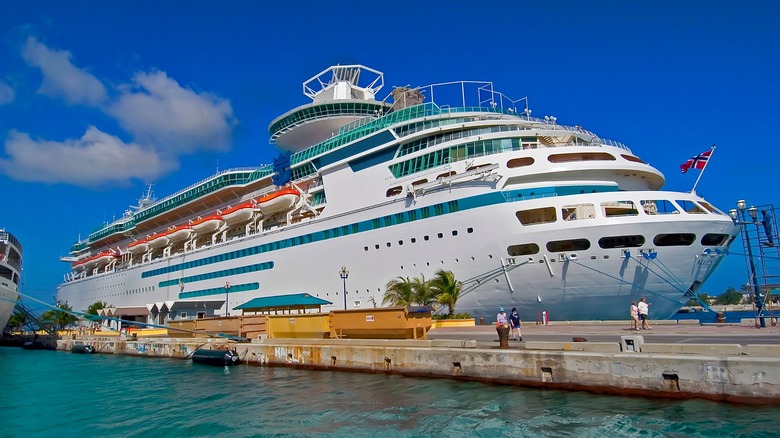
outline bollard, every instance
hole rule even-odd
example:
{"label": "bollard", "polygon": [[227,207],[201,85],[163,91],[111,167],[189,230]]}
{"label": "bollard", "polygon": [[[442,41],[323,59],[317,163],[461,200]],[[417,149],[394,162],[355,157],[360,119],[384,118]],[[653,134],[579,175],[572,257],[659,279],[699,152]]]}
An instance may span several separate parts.
{"label": "bollard", "polygon": [[480,317],[479,320],[479,325],[483,325],[485,324],[484,317]]}
{"label": "bollard", "polygon": [[499,348],[509,348],[509,336],[510,328],[508,324],[503,324],[495,326],[497,331],[499,339]]}
{"label": "bollard", "polygon": [[717,312],[716,317],[717,324],[718,323],[725,323],[726,321],[725,317],[723,312],[721,311],[722,312]]}

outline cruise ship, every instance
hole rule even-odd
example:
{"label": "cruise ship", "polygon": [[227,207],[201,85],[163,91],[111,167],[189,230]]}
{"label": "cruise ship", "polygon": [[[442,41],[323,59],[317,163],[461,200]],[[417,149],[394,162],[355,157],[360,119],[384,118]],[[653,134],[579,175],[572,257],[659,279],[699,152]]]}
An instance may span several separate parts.
{"label": "cruise ship", "polygon": [[[653,318],[668,318],[689,301],[722,261],[739,228],[725,213],[694,193],[661,191],[665,176],[622,143],[606,139],[578,125],[563,125],[553,116],[533,117],[526,98],[514,99],[494,89],[492,82],[456,81],[417,87],[394,87],[383,99],[384,74],[362,65],[331,66],[303,83],[303,94],[311,100],[277,117],[269,125],[270,144],[280,152],[270,165],[224,170],[159,200],[150,193],[118,220],[101,225],[85,239],[77,241],[63,260],[71,266],[57,292],[57,299],[81,311],[99,300],[117,307],[173,308],[170,303],[217,302],[223,315],[253,298],[305,292],[333,303],[322,310],[381,306],[387,283],[396,278],[433,277],[438,270],[451,271],[463,285],[455,311],[493,320],[499,308],[517,307],[523,320],[535,320],[543,313],[551,320],[627,319],[630,302],[646,296]],[[185,312],[171,317],[192,317]]]}
{"label": "cruise ship", "polygon": [[15,308],[19,295],[19,289],[23,251],[22,246],[16,237],[4,229],[0,228],[0,332],[1,334],[7,323]]}

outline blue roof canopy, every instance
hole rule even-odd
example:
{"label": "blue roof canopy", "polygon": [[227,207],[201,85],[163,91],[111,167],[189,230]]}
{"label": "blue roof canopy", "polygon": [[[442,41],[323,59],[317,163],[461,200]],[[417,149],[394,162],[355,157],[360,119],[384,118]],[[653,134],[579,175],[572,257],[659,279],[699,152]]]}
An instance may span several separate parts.
{"label": "blue roof canopy", "polygon": [[255,311],[264,311],[288,309],[298,309],[317,308],[323,305],[333,304],[331,302],[315,297],[307,293],[301,293],[299,294],[293,294],[256,298],[234,308],[234,310]]}

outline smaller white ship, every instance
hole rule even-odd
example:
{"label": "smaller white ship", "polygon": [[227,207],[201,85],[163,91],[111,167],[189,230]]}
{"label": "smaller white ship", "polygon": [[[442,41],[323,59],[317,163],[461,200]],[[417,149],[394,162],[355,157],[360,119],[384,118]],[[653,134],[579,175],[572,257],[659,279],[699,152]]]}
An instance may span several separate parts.
{"label": "smaller white ship", "polygon": [[18,292],[20,281],[23,249],[20,243],[15,236],[0,228],[0,330],[3,330],[15,308],[19,296]]}

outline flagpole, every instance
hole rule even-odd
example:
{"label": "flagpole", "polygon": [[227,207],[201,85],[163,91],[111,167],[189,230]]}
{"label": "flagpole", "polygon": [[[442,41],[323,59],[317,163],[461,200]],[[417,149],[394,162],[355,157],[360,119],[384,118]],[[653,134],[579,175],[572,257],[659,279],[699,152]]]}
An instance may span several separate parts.
{"label": "flagpole", "polygon": [[705,162],[704,166],[698,176],[692,189],[692,194],[696,195],[696,191],[695,191],[700,179],[712,157],[712,156],[716,147],[715,143],[711,148],[711,152],[708,158]]}

